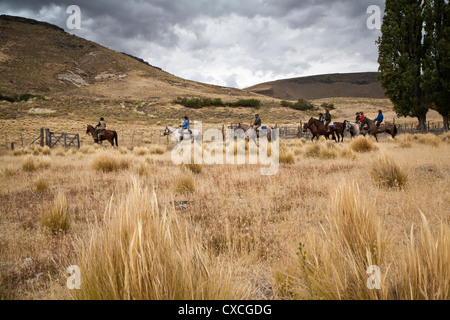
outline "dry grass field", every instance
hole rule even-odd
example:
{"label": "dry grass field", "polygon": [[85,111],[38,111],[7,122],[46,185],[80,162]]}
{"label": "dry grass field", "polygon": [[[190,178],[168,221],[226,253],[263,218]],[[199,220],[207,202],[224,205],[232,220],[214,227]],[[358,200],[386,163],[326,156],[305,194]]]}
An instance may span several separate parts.
{"label": "dry grass field", "polygon": [[[280,144],[280,167],[277,175],[261,176],[258,165],[174,165],[165,145],[150,144],[139,147],[98,147],[87,140],[80,149],[51,149],[35,146],[0,152],[0,299],[450,299],[450,192],[448,186],[450,175],[450,135],[440,135],[403,135],[378,143],[362,137],[339,144],[327,141],[312,143],[303,139],[282,140]],[[81,272],[81,289],[70,290],[65,286],[69,275],[66,271],[70,265],[79,265]],[[381,273],[380,289],[369,290],[367,268],[371,265],[379,266]]]}

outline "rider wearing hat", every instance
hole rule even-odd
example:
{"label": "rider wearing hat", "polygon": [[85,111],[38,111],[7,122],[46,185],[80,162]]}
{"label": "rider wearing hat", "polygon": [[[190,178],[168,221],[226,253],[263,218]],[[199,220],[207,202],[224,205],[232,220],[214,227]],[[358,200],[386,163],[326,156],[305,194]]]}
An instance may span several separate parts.
{"label": "rider wearing hat", "polygon": [[98,134],[102,135],[104,134],[104,130],[106,130],[106,124],[103,117],[100,117],[100,121],[99,122],[95,127],[95,129],[96,129],[94,133],[95,135],[94,139],[98,139]]}
{"label": "rider wearing hat", "polygon": [[255,114],[255,120],[253,124],[254,128],[255,131],[257,132],[261,126],[261,117],[260,119],[259,114]]}
{"label": "rider wearing hat", "polygon": [[184,135],[184,130],[187,129],[189,133],[190,131],[190,124],[189,120],[187,116],[185,116],[184,119],[185,119],[183,124],[179,126],[182,128],[182,129],[180,133],[183,135]]}

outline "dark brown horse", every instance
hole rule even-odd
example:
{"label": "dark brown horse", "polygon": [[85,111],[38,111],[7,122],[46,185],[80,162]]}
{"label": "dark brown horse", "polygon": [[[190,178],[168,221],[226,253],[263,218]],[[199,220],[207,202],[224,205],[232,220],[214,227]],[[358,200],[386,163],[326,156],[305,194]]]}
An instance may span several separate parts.
{"label": "dark brown horse", "polygon": [[102,141],[106,140],[110,142],[113,147],[114,145],[114,140],[117,147],[118,145],[117,132],[112,130],[104,130],[104,134],[102,135],[97,135],[101,138],[99,139],[97,138],[96,140],[95,135],[95,128],[88,124],[86,132],[86,134],[91,134],[93,138],[95,143],[97,143],[101,144],[101,140]]}
{"label": "dark brown horse", "polygon": [[344,136],[344,131],[345,127],[343,123],[338,122],[334,122],[333,125],[329,125],[328,127],[330,130],[330,135],[332,130],[333,131],[337,137],[337,142],[343,142]]}
{"label": "dark brown horse", "polygon": [[395,124],[389,123],[388,122],[377,127],[374,121],[365,117],[364,118],[361,122],[361,128],[364,128],[366,124],[369,128],[366,130],[362,129],[361,131],[364,135],[364,133],[372,135],[376,138],[376,141],[378,141],[377,136],[377,134],[382,133],[386,133],[390,134],[393,139],[397,134],[397,128]]}
{"label": "dark brown horse", "polygon": [[313,136],[311,140],[312,141],[313,141],[315,137],[317,141],[321,135],[325,136],[326,139],[329,139],[329,136],[332,135],[334,141],[336,141],[336,137],[335,134],[336,130],[330,126],[329,125],[328,130],[323,123],[317,119],[313,118],[311,118],[308,122],[304,124],[303,129],[304,134],[308,129],[310,130]]}

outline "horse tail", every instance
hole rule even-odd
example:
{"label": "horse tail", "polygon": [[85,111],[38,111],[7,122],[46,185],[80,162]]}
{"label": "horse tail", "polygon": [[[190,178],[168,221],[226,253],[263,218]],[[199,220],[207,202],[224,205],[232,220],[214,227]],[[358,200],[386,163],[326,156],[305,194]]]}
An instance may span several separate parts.
{"label": "horse tail", "polygon": [[114,132],[113,140],[114,138],[113,142],[114,140],[116,145],[118,148],[118,136],[116,131],[114,131]]}
{"label": "horse tail", "polygon": [[392,137],[393,137],[394,139],[397,134],[398,132],[397,127],[394,123],[394,128]]}

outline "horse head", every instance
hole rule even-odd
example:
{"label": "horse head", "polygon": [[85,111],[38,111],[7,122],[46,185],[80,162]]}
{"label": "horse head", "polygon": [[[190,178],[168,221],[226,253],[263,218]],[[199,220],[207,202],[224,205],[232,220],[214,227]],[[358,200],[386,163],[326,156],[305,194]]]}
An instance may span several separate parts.
{"label": "horse head", "polygon": [[171,133],[168,127],[167,125],[164,131],[163,136],[166,136],[170,134]]}
{"label": "horse head", "polygon": [[89,123],[87,126],[86,134],[87,134],[91,133],[92,135],[92,133],[94,130],[94,129]]}

